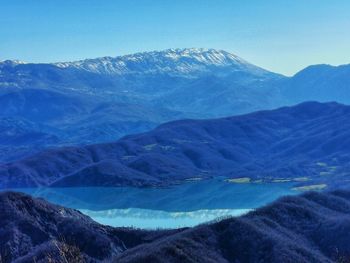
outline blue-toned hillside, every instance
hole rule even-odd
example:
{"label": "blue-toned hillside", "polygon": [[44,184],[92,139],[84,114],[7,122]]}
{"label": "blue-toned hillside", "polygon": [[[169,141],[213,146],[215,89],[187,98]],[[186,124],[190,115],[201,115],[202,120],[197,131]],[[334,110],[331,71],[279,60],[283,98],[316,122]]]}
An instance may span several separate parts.
{"label": "blue-toned hillside", "polygon": [[262,181],[271,182],[291,181],[303,185],[309,185],[321,189],[336,182],[341,185],[347,180],[350,157],[350,121],[350,107],[335,103],[326,103],[308,102],[300,105],[227,118],[206,120],[189,120],[177,121],[164,124],[149,132],[127,136],[114,143],[100,144],[81,147],[72,147],[46,151],[17,162],[0,165],[1,187],[66,186],[118,186],[122,185],[141,186],[169,185],[187,180],[201,179],[222,176],[229,178],[231,182],[257,183]]}
{"label": "blue-toned hillside", "polygon": [[332,65],[314,65],[306,68],[297,73],[295,76],[285,81],[283,85],[281,85],[281,91],[286,99],[287,98],[290,103],[297,103],[297,102],[313,100],[322,102],[335,101],[341,103],[350,104],[350,95],[349,91],[350,81],[350,65],[330,66]]}

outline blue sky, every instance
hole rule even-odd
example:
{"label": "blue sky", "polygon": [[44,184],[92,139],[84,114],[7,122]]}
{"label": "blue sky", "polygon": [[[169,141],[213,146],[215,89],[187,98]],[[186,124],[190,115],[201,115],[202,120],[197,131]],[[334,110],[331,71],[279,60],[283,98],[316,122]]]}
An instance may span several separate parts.
{"label": "blue sky", "polygon": [[62,0],[0,0],[0,60],[9,59],[16,59],[32,62],[44,62],[65,61],[105,56],[114,56],[142,51],[159,50],[180,47],[197,47],[225,49],[255,64],[276,72],[291,75],[308,65],[323,63],[336,65],[350,63],[350,1],[340,0],[213,0]]}

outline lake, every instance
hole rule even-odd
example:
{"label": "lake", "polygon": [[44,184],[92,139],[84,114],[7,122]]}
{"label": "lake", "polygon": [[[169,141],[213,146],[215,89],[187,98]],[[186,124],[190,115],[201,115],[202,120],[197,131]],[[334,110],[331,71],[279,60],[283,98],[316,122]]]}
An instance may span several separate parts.
{"label": "lake", "polygon": [[297,194],[291,190],[293,183],[246,184],[230,183],[220,179],[213,179],[178,185],[166,188],[102,187],[60,188],[38,188],[10,189],[30,194],[36,197],[41,197],[53,203],[68,207],[77,209],[100,223],[115,226],[129,226],[152,229],[159,228],[174,228],[197,225],[206,222],[229,216],[237,216],[268,203],[284,195]]}

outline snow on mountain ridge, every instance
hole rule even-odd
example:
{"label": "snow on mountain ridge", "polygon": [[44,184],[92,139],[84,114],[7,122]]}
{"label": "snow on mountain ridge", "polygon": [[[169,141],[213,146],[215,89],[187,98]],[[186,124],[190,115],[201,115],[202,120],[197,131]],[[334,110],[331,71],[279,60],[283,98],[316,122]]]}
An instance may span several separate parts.
{"label": "snow on mountain ridge", "polygon": [[104,57],[93,59],[89,59],[71,62],[65,62],[55,63],[56,66],[63,68],[77,68],[96,73],[105,74],[115,74],[119,75],[133,73],[145,73],[154,74],[158,73],[177,74],[189,74],[199,72],[208,72],[213,67],[226,68],[232,71],[250,71],[260,75],[268,74],[269,72],[251,64],[242,59],[237,56],[225,51],[221,50],[197,48],[186,48],[182,49],[169,49],[162,51],[143,52],[133,54],[114,57]]}
{"label": "snow on mountain ridge", "polygon": [[4,65],[8,65],[15,66],[21,64],[27,64],[29,63],[19,60],[0,60],[0,66],[1,64]]}

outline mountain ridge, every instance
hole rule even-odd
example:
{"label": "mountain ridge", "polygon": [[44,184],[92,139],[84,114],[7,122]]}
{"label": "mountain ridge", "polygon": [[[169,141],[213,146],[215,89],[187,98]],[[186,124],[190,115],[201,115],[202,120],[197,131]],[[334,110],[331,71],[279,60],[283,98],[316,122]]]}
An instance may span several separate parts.
{"label": "mountain ridge", "polygon": [[292,107],[285,107],[275,110],[257,112],[244,115],[218,119],[177,121],[162,125],[149,132],[126,136],[116,142],[78,147],[70,147],[46,151],[40,153],[16,162],[0,165],[1,187],[72,186],[164,186],[186,181],[192,178],[207,179],[219,176],[229,178],[248,178],[251,183],[261,180],[267,182],[278,180],[289,181],[304,185],[316,185],[333,186],[336,177],[339,185],[346,180],[348,165],[350,158],[348,133],[350,114],[350,107],[336,103],[326,103],[308,102]]}
{"label": "mountain ridge", "polygon": [[[219,66],[223,67],[234,66],[237,70],[246,68],[263,75],[269,72],[251,64],[237,56],[223,50],[196,48],[184,48],[182,49],[170,49],[159,51],[142,52],[132,54],[113,57],[105,57],[69,62],[60,62],[53,64],[63,68],[70,67],[80,68],[91,72],[107,74],[117,74],[136,73],[141,70],[144,73],[149,73],[153,74],[158,73],[165,73],[173,75],[176,75],[176,73],[185,74],[193,73],[197,71],[205,70],[203,66]],[[150,70],[142,66],[138,67],[137,64],[141,62],[145,66],[152,64],[159,65]],[[129,68],[135,67],[135,71]]]}
{"label": "mountain ridge", "polygon": [[[0,162],[5,162],[21,158],[50,147],[69,146],[113,141],[125,135],[148,131],[162,123],[174,120],[190,118],[203,119],[223,117],[276,108],[287,105],[293,105],[306,101],[318,101],[322,102],[335,101],[346,104],[350,104],[348,88],[350,84],[350,67],[346,66],[322,70],[323,66],[316,66],[305,70],[289,78],[259,68],[227,52],[210,49],[169,49],[164,51],[146,52],[106,59],[110,60],[130,60],[122,70],[127,69],[135,73],[107,74],[94,72],[95,68],[87,70],[74,66],[75,61],[63,68],[52,64],[27,64],[12,62],[0,63],[0,109],[0,118],[18,118],[17,122],[21,123],[23,119],[28,125],[28,136],[43,133],[39,128],[33,131],[32,127],[47,127],[49,132],[48,136],[57,138],[57,143],[44,143],[38,148],[27,142],[22,145],[0,144]],[[0,124],[0,130],[16,130],[16,120],[12,119],[13,128]],[[102,71],[108,70],[110,66],[103,66],[104,61],[98,61]],[[36,96],[39,106],[33,105]],[[50,114],[55,119],[47,119]]]}
{"label": "mountain ridge", "polygon": [[[205,65],[226,66],[235,66],[238,68],[248,68],[253,69],[261,74],[272,73],[266,70],[254,65],[239,57],[238,56],[224,50],[211,48],[170,48],[170,49],[140,52],[130,54],[114,56],[108,56],[71,61],[46,63],[48,62],[40,63],[25,62],[18,60],[8,60],[0,61],[0,64],[18,65],[21,64],[32,64],[53,65],[62,68],[77,68],[96,73],[113,74],[123,74],[128,73],[126,62],[134,61],[135,62],[148,61],[153,59],[153,63],[157,64],[157,62],[169,67],[174,65],[163,63],[161,59],[167,59],[168,62],[180,62],[187,59],[187,64],[194,63]],[[183,68],[179,67],[167,68],[165,72],[172,73],[178,68],[183,73],[190,73],[191,69],[189,67]],[[278,75],[282,76],[282,74],[273,73],[277,76]],[[160,69],[161,65],[157,68]]]}
{"label": "mountain ridge", "polygon": [[[49,127],[58,140],[56,144],[51,145],[43,143],[41,147],[32,148],[31,144],[23,144],[20,148],[15,145],[0,145],[0,162],[13,160],[52,146],[65,146],[112,141],[124,135],[150,130],[161,123],[172,120],[187,118],[206,118],[210,116],[223,116],[230,112],[243,112],[266,107],[271,109],[275,95],[272,88],[263,86],[266,81],[281,77],[252,65],[224,51],[197,49],[174,49],[151,53],[147,52],[112,58],[86,60],[78,63],[97,63],[97,67],[92,64],[92,70],[83,68],[72,63],[60,68],[54,64],[40,64],[11,61],[0,63],[0,106],[3,110],[0,114],[0,118],[19,118],[18,122],[25,118],[28,122],[35,120],[33,125]],[[118,74],[104,74],[110,69]],[[47,119],[45,115],[57,116],[54,119]],[[39,106],[32,104],[36,96]],[[269,90],[270,96],[261,96]],[[58,118],[60,112],[66,117]],[[101,66],[102,73],[95,69]],[[28,126],[28,135],[32,132]],[[94,120],[99,120],[96,126]]]}

